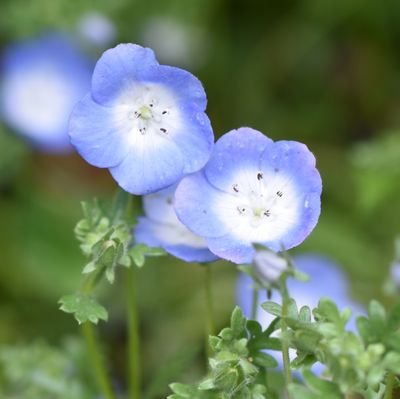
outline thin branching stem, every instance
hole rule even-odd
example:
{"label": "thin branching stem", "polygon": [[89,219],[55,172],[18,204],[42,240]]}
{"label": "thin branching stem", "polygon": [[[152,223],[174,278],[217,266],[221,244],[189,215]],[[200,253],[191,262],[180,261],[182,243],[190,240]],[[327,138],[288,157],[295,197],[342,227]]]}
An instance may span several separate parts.
{"label": "thin branching stem", "polygon": [[103,357],[94,327],[91,322],[87,321],[81,325],[83,335],[85,339],[86,344],[89,357],[91,361],[93,368],[95,377],[98,385],[105,399],[117,399],[113,392],[110,380],[105,366]]}
{"label": "thin branching stem", "polygon": [[210,335],[215,335],[214,309],[212,283],[212,273],[211,264],[204,265],[205,271],[204,285],[205,289],[205,296],[206,318],[206,323],[207,327],[206,334],[206,347],[209,353],[209,349],[208,340]]}
{"label": "thin branching stem", "polygon": [[391,372],[387,376],[385,394],[384,399],[392,399],[394,385],[395,383],[395,374]]}
{"label": "thin branching stem", "polygon": [[139,351],[140,347],[138,315],[137,310],[137,294],[136,289],[137,285],[136,278],[137,272],[136,267],[133,265],[127,269],[126,287],[126,302],[128,331],[128,377],[129,399],[140,399],[140,355]]}
{"label": "thin branching stem", "polygon": [[251,316],[252,320],[256,320],[257,316],[257,312],[259,296],[259,292],[258,288],[253,285],[252,300],[252,311]]}
{"label": "thin branching stem", "polygon": [[[286,318],[288,315],[288,307],[290,298],[289,295],[286,284],[286,280],[284,280],[281,285],[282,307],[281,329],[282,335],[282,352],[283,362],[285,381],[285,385],[288,390],[289,384],[291,383],[292,379],[290,367],[289,348],[285,334],[287,330]],[[287,398],[291,399],[289,389],[287,392]]]}

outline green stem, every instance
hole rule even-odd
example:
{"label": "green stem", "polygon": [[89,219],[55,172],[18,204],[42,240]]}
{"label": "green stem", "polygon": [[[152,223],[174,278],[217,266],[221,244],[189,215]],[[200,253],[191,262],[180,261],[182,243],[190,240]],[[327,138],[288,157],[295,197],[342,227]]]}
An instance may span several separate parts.
{"label": "green stem", "polygon": [[387,377],[386,387],[384,399],[392,399],[392,395],[395,381],[395,374],[393,373],[389,373]]}
{"label": "green stem", "polygon": [[90,357],[94,370],[95,377],[97,381],[99,387],[105,399],[117,399],[113,392],[107,371],[104,365],[104,360],[100,350],[100,346],[98,342],[94,328],[91,322],[86,322],[82,324],[82,331],[85,339],[89,357]]}
{"label": "green stem", "polygon": [[[287,326],[285,318],[287,317],[288,313],[288,305],[290,297],[289,296],[286,284],[286,281],[283,281],[281,285],[282,305],[281,331],[283,336],[282,341],[282,352],[285,382],[286,387],[288,387],[292,380],[290,366],[289,349],[287,341],[285,337],[285,334],[287,330]],[[287,398],[291,399],[290,393],[287,389]]]}
{"label": "green stem", "polygon": [[128,373],[129,399],[140,399],[140,382],[139,339],[138,323],[136,283],[136,266],[133,265],[127,269],[126,288],[126,298],[128,330]]}
{"label": "green stem", "polygon": [[257,316],[257,312],[259,296],[259,290],[254,286],[253,286],[252,305],[252,311],[251,316],[252,320],[256,320]]}
{"label": "green stem", "polygon": [[205,280],[204,278],[205,288],[206,322],[207,326],[206,335],[206,347],[209,355],[210,355],[209,350],[208,339],[210,335],[215,335],[214,312],[213,298],[212,291],[212,276],[211,263],[203,266],[205,269]]}

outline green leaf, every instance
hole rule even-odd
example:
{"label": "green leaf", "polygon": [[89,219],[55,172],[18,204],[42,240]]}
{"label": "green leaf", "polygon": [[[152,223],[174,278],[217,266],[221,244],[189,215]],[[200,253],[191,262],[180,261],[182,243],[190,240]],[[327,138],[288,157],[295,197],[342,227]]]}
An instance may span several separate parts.
{"label": "green leaf", "polygon": [[192,399],[194,395],[195,395],[197,390],[192,386],[184,384],[178,383],[173,383],[169,385],[170,389],[175,393],[179,395],[180,398],[191,399]]}
{"label": "green leaf", "polygon": [[235,337],[239,337],[242,336],[245,331],[246,322],[246,318],[244,317],[242,312],[240,308],[236,306],[232,313],[231,318],[231,326],[232,332]]}
{"label": "green leaf", "polygon": [[252,359],[254,364],[261,367],[268,368],[275,368],[279,365],[275,358],[270,355],[263,352],[259,352],[257,353],[252,355]]}
{"label": "green leaf", "polygon": [[264,310],[273,315],[281,317],[282,311],[282,307],[280,304],[270,301],[269,301],[262,303],[261,306]]}
{"label": "green leaf", "polygon": [[88,321],[97,324],[98,320],[108,321],[108,315],[107,310],[94,299],[90,297],[80,294],[72,294],[63,296],[59,301],[60,307],[61,310],[67,313],[72,313],[79,324]]}
{"label": "green leaf", "polygon": [[307,306],[302,306],[299,312],[299,321],[306,323],[310,323],[311,321],[311,311],[309,307]]}
{"label": "green leaf", "polygon": [[384,308],[378,301],[374,300],[372,300],[369,305],[368,312],[370,319],[375,323],[377,323],[383,325],[386,323],[386,312]]}
{"label": "green leaf", "polygon": [[288,390],[292,399],[321,399],[321,397],[317,394],[312,393],[310,390],[305,387],[301,385],[292,383],[288,386]]}
{"label": "green leaf", "polygon": [[262,334],[262,329],[261,324],[254,320],[248,320],[246,324],[247,329],[250,333],[252,336],[256,336]]}
{"label": "green leaf", "polygon": [[321,379],[313,374],[310,370],[306,370],[303,372],[303,376],[307,385],[314,391],[321,394],[324,398],[336,398],[341,399],[342,395],[339,388],[336,384],[332,382],[327,380]]}

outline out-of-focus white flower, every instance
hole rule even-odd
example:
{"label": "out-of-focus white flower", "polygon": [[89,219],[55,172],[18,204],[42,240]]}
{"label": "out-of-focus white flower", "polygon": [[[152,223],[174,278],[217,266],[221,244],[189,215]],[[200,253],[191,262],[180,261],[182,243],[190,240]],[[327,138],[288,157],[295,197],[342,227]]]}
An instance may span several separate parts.
{"label": "out-of-focus white flower", "polygon": [[155,17],[147,22],[142,31],[142,40],[143,44],[152,48],[157,53],[158,57],[163,63],[179,65],[187,67],[196,65],[197,67],[205,58],[206,47],[205,32],[200,28],[187,25],[176,19],[165,17]]}
{"label": "out-of-focus white flower", "polygon": [[78,26],[77,28],[78,32],[82,38],[91,44],[100,47],[107,47],[112,44],[115,40],[117,36],[117,31],[116,27],[112,21],[104,15],[94,11],[92,11],[82,16],[78,22]]}

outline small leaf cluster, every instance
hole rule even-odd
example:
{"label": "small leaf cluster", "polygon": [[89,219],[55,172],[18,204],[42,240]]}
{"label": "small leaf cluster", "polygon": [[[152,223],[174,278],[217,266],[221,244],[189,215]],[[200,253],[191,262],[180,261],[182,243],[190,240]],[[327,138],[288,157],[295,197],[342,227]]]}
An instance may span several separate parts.
{"label": "small leaf cluster", "polygon": [[131,267],[134,263],[138,268],[144,265],[146,256],[158,256],[166,254],[161,248],[152,248],[142,244],[133,245],[132,227],[127,216],[129,207],[128,194],[123,193],[116,197],[116,205],[106,213],[95,199],[92,203],[82,202],[83,218],[77,224],[74,231],[79,242],[81,250],[88,260],[82,271],[86,278],[79,292],[63,296],[59,302],[61,311],[73,314],[79,324],[88,321],[96,324],[99,320],[107,321],[108,317],[107,310],[95,300],[92,294],[93,287],[100,281],[103,274],[109,283],[115,282],[115,273],[118,266]]}
{"label": "small leaf cluster", "polygon": [[168,399],[184,399],[188,398],[197,399],[266,399],[268,391],[264,385],[257,383],[257,377],[264,370],[276,367],[277,363],[273,357],[265,353],[266,349],[280,350],[280,340],[270,336],[275,327],[263,331],[259,323],[252,320],[246,320],[240,308],[235,308],[231,317],[230,327],[225,328],[216,336],[210,336],[209,343],[214,355],[209,360],[209,375],[197,385],[187,385],[175,383],[170,386],[174,394],[170,395]]}
{"label": "small leaf cluster", "polygon": [[[357,327],[359,334],[346,330],[346,325],[351,315],[350,309],[339,311],[336,305],[328,299],[322,298],[317,307],[312,311],[307,307],[302,307],[299,311],[294,300],[290,298],[287,315],[284,320],[290,329],[280,339],[286,339],[291,347],[297,350],[297,356],[290,365],[294,368],[304,368],[303,374],[305,385],[292,384],[289,389],[294,399],[314,399],[323,397],[331,399],[339,399],[346,395],[357,393],[365,398],[374,399],[380,398],[384,389],[384,381],[389,373],[400,374],[400,306],[396,307],[387,315],[382,305],[375,301],[371,302],[368,312],[368,317],[363,316],[357,317]],[[317,360],[326,366],[325,374],[331,381],[319,379],[309,371],[310,366]],[[265,310],[281,318],[283,313],[280,305],[268,302],[262,305]]]}

